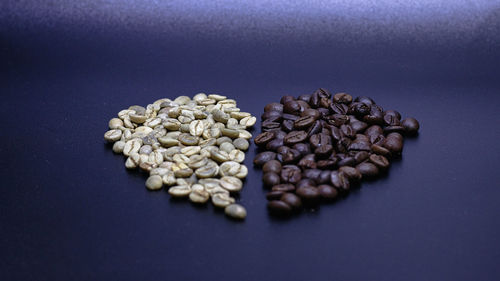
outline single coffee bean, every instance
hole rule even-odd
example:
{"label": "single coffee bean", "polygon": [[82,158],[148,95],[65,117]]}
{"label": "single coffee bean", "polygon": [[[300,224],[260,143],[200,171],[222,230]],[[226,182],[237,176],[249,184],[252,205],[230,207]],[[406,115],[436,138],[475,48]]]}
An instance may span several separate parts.
{"label": "single coffee bean", "polygon": [[384,170],[385,170],[389,167],[390,163],[387,159],[387,158],[381,155],[373,154],[369,157],[370,162],[371,162],[376,165],[379,169]]}
{"label": "single coffee bean", "polygon": [[345,174],[348,178],[351,183],[360,181],[362,177],[362,175],[356,168],[348,166],[344,166],[344,167],[339,168],[339,172],[341,172]]}
{"label": "single coffee bean", "polygon": [[301,155],[303,156],[311,153],[310,146],[308,144],[302,143],[298,143],[294,145],[293,146],[292,148],[300,152]]}
{"label": "single coffee bean", "polygon": [[225,210],[225,214],[230,217],[236,219],[241,219],[239,220],[245,219],[245,218],[247,214],[246,209],[242,206],[238,204],[231,204],[227,206],[226,206],[224,212]]}
{"label": "single coffee bean", "polygon": [[369,127],[365,130],[365,135],[367,135],[369,137],[373,135],[378,136],[383,134],[383,128],[377,125],[373,125]]}
{"label": "single coffee bean", "polygon": [[316,148],[314,152],[318,160],[319,159],[323,159],[327,158],[331,155],[333,150],[333,146],[329,145],[323,145],[321,146]]}
{"label": "single coffee bean", "polygon": [[352,96],[346,93],[338,93],[333,96],[333,102],[338,103],[348,104],[352,102],[353,99]]}
{"label": "single coffee bean", "polygon": [[401,123],[401,124],[404,128],[405,133],[408,135],[414,135],[418,132],[419,128],[419,124],[417,120],[414,118],[409,117],[409,118],[404,119]]}
{"label": "single coffee bean", "polygon": [[314,186],[316,185],[316,181],[312,179],[308,178],[302,178],[295,186],[295,188],[298,188],[306,186]]}
{"label": "single coffee bean", "polygon": [[395,154],[396,155],[401,153],[403,148],[403,141],[398,139],[394,137],[388,138],[390,137],[387,137],[384,142],[383,146],[391,152],[391,154]]}
{"label": "single coffee bean", "polygon": [[294,121],[298,119],[300,117],[297,115],[292,114],[284,113],[282,116],[284,120],[289,120]]}
{"label": "single coffee bean", "polygon": [[393,110],[387,110],[385,111],[384,112],[384,116],[389,115],[393,116],[398,120],[402,119],[401,118],[401,114],[397,111]]}
{"label": "single coffee bean", "polygon": [[268,112],[264,112],[261,116],[261,120],[263,121],[276,122],[281,122],[283,113],[281,112],[283,111],[266,111]]}
{"label": "single coffee bean", "polygon": [[338,196],[338,190],[331,186],[326,184],[322,184],[317,187],[319,193],[321,198],[326,199],[324,200],[330,201],[336,199]]}
{"label": "single coffee bean", "polygon": [[395,115],[386,114],[383,118],[386,126],[399,126],[400,124],[400,120]]}
{"label": "single coffee bean", "polygon": [[391,157],[391,152],[387,149],[379,145],[375,144],[374,143],[371,147],[372,151],[376,154],[385,156],[386,157]]}
{"label": "single coffee bean", "polygon": [[379,170],[376,165],[373,164],[369,162],[364,162],[357,165],[356,168],[361,174],[363,178],[369,178],[377,176],[379,172]]}
{"label": "single coffee bean", "polygon": [[289,216],[292,212],[292,207],[286,203],[282,201],[278,200],[272,200],[267,203],[267,208],[271,215],[280,216]]}
{"label": "single coffee bean", "polygon": [[364,131],[368,126],[368,124],[364,122],[358,121],[352,121],[350,125],[356,133],[360,133]]}
{"label": "single coffee bean", "polygon": [[[210,198],[210,194],[206,191],[205,191],[203,186],[198,184],[194,184],[192,188],[192,192],[189,194],[189,198],[191,202],[198,204],[203,204],[207,202]],[[201,186],[201,190],[199,189],[195,189],[195,186]]]}
{"label": "single coffee bean", "polygon": [[338,161],[337,165],[340,167],[347,166],[354,166],[356,163],[356,161],[354,157],[345,157],[345,158],[339,161]]}
{"label": "single coffee bean", "polygon": [[327,169],[334,169],[337,163],[337,160],[329,159],[323,159],[325,160],[321,160],[317,161],[317,168],[320,169],[324,170]]}
{"label": "single coffee bean", "polygon": [[253,162],[255,164],[253,165],[259,166],[259,167],[264,165],[265,163],[275,159],[276,158],[276,154],[275,152],[267,151],[266,152],[262,152],[256,155]]}
{"label": "single coffee bean", "polygon": [[275,200],[279,200],[281,197],[285,192],[281,191],[271,191],[267,193],[266,194],[266,198],[268,201]]}
{"label": "single coffee bean", "polygon": [[246,139],[242,138],[238,138],[233,141],[233,145],[238,149],[244,151],[246,151],[247,150],[249,146],[249,142]]}
{"label": "single coffee bean", "polygon": [[344,104],[334,103],[330,105],[330,109],[333,113],[338,114],[344,115],[347,114],[348,110],[348,106]]}
{"label": "single coffee bean", "polygon": [[262,121],[261,127],[264,132],[267,131],[275,130],[280,128],[280,126],[281,126],[279,122],[275,122],[267,120],[263,122]]}
{"label": "single coffee bean", "polygon": [[284,146],[284,139],[282,138],[278,139],[277,137],[266,144],[266,146],[265,146],[267,150],[275,151],[279,148],[283,146]]}
{"label": "single coffee bean", "polygon": [[304,204],[310,205],[318,203],[320,196],[319,190],[315,187],[311,186],[307,186],[305,187],[297,188],[296,193],[302,200]]}
{"label": "single coffee bean", "polygon": [[304,95],[300,95],[298,98],[298,100],[301,100],[306,102],[309,103],[311,96],[310,94],[302,94]]}
{"label": "single coffee bean", "polygon": [[404,132],[404,127],[399,125],[397,126],[388,126],[384,128],[384,133],[388,134],[391,133],[398,133],[403,134]]}
{"label": "single coffee bean", "polygon": [[298,166],[302,168],[303,169],[316,169],[317,165],[317,163],[315,160],[315,155],[313,154],[309,154],[305,156],[299,161]]}
{"label": "single coffee bean", "polygon": [[297,143],[305,141],[307,138],[307,133],[303,131],[292,131],[286,135],[284,139],[284,143],[288,145],[293,145]]}
{"label": "single coffee bean", "polygon": [[265,106],[264,109],[265,112],[272,111],[282,112],[283,110],[283,104],[272,102],[274,103],[270,103]]}
{"label": "single coffee bean", "polygon": [[217,193],[211,196],[212,202],[215,207],[224,208],[230,205],[231,204],[235,203],[235,199],[229,196],[229,194],[223,193]]}
{"label": "single coffee bean", "polygon": [[286,132],[289,132],[293,130],[294,128],[294,121],[290,120],[284,120],[282,123],[281,129]]}
{"label": "single coffee bean", "polygon": [[355,158],[356,163],[360,163],[368,159],[370,155],[370,153],[366,151],[358,151],[354,156],[354,160]]}
{"label": "single coffee bean", "polygon": [[300,168],[294,165],[285,165],[282,167],[281,174],[281,180],[286,183],[290,183],[294,184],[298,182],[302,177]]}
{"label": "single coffee bean", "polygon": [[269,187],[277,185],[280,183],[280,177],[277,173],[273,172],[268,172],[263,175],[263,179],[262,177],[265,186]]}
{"label": "single coffee bean", "polygon": [[303,117],[309,116],[314,118],[314,120],[316,120],[320,118],[321,116],[320,112],[316,109],[308,108],[301,112],[300,116]]}
{"label": "single coffee bean", "polygon": [[264,164],[262,169],[264,173],[272,172],[275,173],[280,173],[281,171],[281,164],[279,161],[275,160],[270,160],[272,161],[269,161]]}
{"label": "single coffee bean", "polygon": [[342,192],[345,192],[349,190],[350,189],[350,185],[349,181],[347,177],[343,172],[333,171],[331,174],[330,181],[333,186],[338,190]]}
{"label": "single coffee bean", "polygon": [[323,127],[322,123],[318,120],[317,120],[307,129],[306,134],[307,132],[307,137],[310,137],[315,134],[321,133],[324,128]]}
{"label": "single coffee bean", "polygon": [[331,172],[332,171],[326,170],[325,170],[321,172],[319,176],[316,180],[317,183],[322,184],[328,183],[330,182]]}
{"label": "single coffee bean", "polygon": [[242,181],[239,179],[235,177],[231,176],[224,176],[220,178],[220,186],[231,192],[236,192],[241,190],[243,185]]}
{"label": "single coffee bean", "polygon": [[296,120],[295,120],[293,124],[295,129],[305,129],[312,125],[314,123],[315,119],[315,117],[311,116],[303,116]]}
{"label": "single coffee bean", "polygon": [[300,104],[296,101],[295,100],[292,100],[285,102],[283,106],[283,112],[286,113],[295,115],[299,115],[300,113],[301,108]]}
{"label": "single coffee bean", "polygon": [[119,141],[122,135],[122,131],[118,129],[112,129],[108,131],[104,134],[104,136],[105,140],[109,142],[114,142]]}
{"label": "single coffee bean", "polygon": [[317,177],[318,178],[322,171],[319,169],[306,169],[308,170],[304,170],[302,174],[303,177],[306,178],[312,179],[316,181]]}
{"label": "single coffee bean", "polygon": [[292,184],[278,184],[272,187],[272,191],[292,192],[297,188]]}
{"label": "single coffee bean", "polygon": [[302,202],[300,198],[296,195],[292,193],[285,193],[281,196],[280,200],[286,203],[294,209],[300,209],[302,206]]}
{"label": "single coffee bean", "polygon": [[353,101],[363,103],[367,105],[373,105],[375,104],[374,100],[368,97],[364,96],[359,96],[361,97],[358,97]]}
{"label": "single coffee bean", "polygon": [[146,185],[147,189],[152,190],[158,190],[162,188],[163,184],[162,177],[158,175],[151,175],[146,181]]}

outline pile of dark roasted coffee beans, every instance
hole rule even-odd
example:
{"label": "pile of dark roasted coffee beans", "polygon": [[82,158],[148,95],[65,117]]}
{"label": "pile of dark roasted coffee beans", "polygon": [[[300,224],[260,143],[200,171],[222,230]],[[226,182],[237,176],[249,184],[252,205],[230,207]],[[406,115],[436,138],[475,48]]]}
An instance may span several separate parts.
{"label": "pile of dark roasted coffee beans", "polygon": [[301,95],[297,98],[290,96],[282,96],[280,103],[271,103],[265,106],[261,125],[262,133],[255,137],[254,141],[261,151],[254,159],[254,164],[263,170],[263,182],[265,187],[270,189],[266,196],[269,201],[267,207],[272,215],[287,216],[300,211],[303,206],[313,207],[322,202],[330,202],[345,194],[363,179],[374,178],[388,170],[390,164],[389,160],[400,156],[403,149],[403,136],[416,136],[420,124],[413,118],[401,119],[400,113],[394,110],[385,110],[368,97],[359,97],[354,99],[350,94],[338,93],[332,96],[326,89],[319,89],[312,94]]}

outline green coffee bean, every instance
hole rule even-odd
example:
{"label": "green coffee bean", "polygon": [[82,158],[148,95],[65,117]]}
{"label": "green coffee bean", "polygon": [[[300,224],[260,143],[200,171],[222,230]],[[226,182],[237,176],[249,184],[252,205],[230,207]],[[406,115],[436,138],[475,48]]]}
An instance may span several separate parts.
{"label": "green coffee bean", "polygon": [[152,175],[146,180],[146,184],[147,189],[152,190],[157,190],[161,189],[163,184],[162,177],[158,175]]}
{"label": "green coffee bean", "polygon": [[239,179],[235,177],[231,176],[224,176],[220,178],[220,186],[231,192],[236,192],[241,190],[242,186],[242,181]]}
{"label": "green coffee bean", "polygon": [[119,141],[122,135],[122,131],[118,129],[114,129],[107,131],[104,135],[105,140],[109,142],[114,142]]}
{"label": "green coffee bean", "polygon": [[200,139],[196,136],[193,136],[189,134],[184,134],[186,133],[179,135],[179,140],[182,144],[187,145],[193,146],[198,144],[199,140]]}
{"label": "green coffee bean", "polygon": [[245,218],[247,214],[246,209],[242,206],[238,204],[231,204],[225,207],[225,214],[230,217],[236,219],[245,219]]}
{"label": "green coffee bean", "polygon": [[244,161],[245,157],[245,153],[239,150],[235,149],[233,149],[229,154],[229,159],[236,162],[241,163]]}
{"label": "green coffee bean", "polygon": [[249,142],[246,139],[242,138],[238,138],[233,141],[233,145],[238,149],[244,151],[246,151],[247,150],[249,146]]}
{"label": "green coffee bean", "polygon": [[240,136],[240,132],[239,131],[234,129],[222,128],[221,131],[222,135],[232,138],[238,138]]}
{"label": "green coffee bean", "polygon": [[[188,195],[191,202],[196,203],[202,204],[206,203],[209,199],[210,198],[210,194],[206,191],[204,190],[194,190]],[[194,186],[197,186],[195,185],[194,184],[193,188],[194,189]]]}
{"label": "green coffee bean", "polygon": [[220,150],[224,151],[228,153],[229,153],[236,148],[234,146],[231,142],[225,142],[221,144],[219,148],[220,148]]}
{"label": "green coffee bean", "polygon": [[226,142],[228,142],[232,143],[232,142],[231,138],[225,136],[223,137],[217,138],[217,140],[216,144],[219,146]]}
{"label": "green coffee bean", "polygon": [[122,153],[125,145],[125,142],[123,141],[119,141],[115,142],[112,149],[113,149],[113,152],[118,153]]}
{"label": "green coffee bean", "polygon": [[235,199],[231,197],[227,194],[225,193],[217,193],[212,195],[212,201],[213,205],[217,207],[224,208],[231,204],[235,202]]}
{"label": "green coffee bean", "polygon": [[246,116],[248,117],[245,117],[240,120],[240,124],[246,127],[252,127],[256,122],[256,117],[250,116]]}
{"label": "green coffee bean", "polygon": [[108,124],[110,129],[117,129],[121,127],[123,127],[123,125],[124,125],[122,120],[118,118],[112,118],[109,122]]}

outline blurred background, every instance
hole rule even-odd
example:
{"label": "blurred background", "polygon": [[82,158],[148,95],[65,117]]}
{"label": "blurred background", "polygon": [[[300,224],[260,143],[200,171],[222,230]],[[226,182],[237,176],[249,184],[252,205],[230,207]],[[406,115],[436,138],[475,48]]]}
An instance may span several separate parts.
{"label": "blurred background", "polygon": [[[500,276],[500,221],[498,158],[500,83],[500,1],[472,0],[373,1],[367,0],[339,1],[96,1],[16,1],[0,1],[0,120],[0,279],[5,280],[236,280],[498,280]],[[196,208],[185,202],[171,202],[166,192],[148,192],[144,187],[145,175],[125,171],[122,157],[114,155],[102,140],[109,119],[132,104],[146,105],[159,98],[200,93],[220,93],[236,99],[241,108],[259,117],[265,104],[278,100],[283,95],[309,93],[320,87],[372,97],[385,108],[397,109],[405,116],[415,116],[421,123],[420,137],[405,142],[404,158],[392,166],[389,177],[367,184],[344,200],[304,214],[289,221],[275,221],[267,215],[260,171],[251,168],[239,200],[250,213],[244,223],[235,223],[213,208]],[[250,168],[255,150],[253,145],[244,160]]]}

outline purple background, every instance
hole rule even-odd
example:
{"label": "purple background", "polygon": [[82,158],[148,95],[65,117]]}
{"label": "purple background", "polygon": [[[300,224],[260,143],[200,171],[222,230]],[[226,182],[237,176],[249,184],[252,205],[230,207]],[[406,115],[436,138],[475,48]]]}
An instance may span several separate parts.
{"label": "purple background", "polygon": [[[430,280],[498,280],[500,276],[500,210],[499,165],[500,1],[364,1],[257,1],[235,4],[228,1],[8,1],[0,2],[0,90],[3,104],[0,108],[0,280]],[[162,97],[191,96],[199,92],[218,93],[237,99],[241,108],[259,117],[264,105],[286,94],[298,95],[311,92],[319,87],[373,97],[381,106],[398,110],[405,116],[415,116],[421,123],[420,137],[406,141],[403,159],[392,166],[389,176],[363,185],[344,200],[283,222],[268,217],[259,171],[250,167],[256,148],[252,145],[245,161],[251,170],[239,200],[248,209],[248,218],[240,223],[225,219],[224,214],[210,206],[198,209],[187,202],[171,201],[166,191],[148,192],[144,187],[145,175],[124,170],[123,157],[115,155],[102,139],[108,121],[120,110],[133,104],[144,105]]]}

